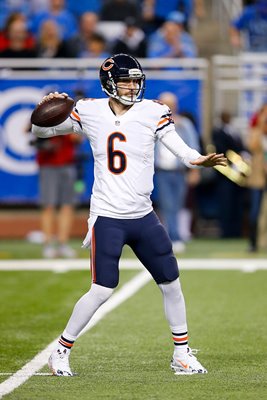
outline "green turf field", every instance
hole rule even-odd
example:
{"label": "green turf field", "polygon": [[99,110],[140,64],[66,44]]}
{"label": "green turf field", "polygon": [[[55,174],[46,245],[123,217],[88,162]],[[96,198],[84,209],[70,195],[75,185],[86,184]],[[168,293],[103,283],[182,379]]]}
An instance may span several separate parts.
{"label": "green turf field", "polygon": [[[4,398],[16,400],[77,400],[103,400],[153,400],[193,399],[204,400],[266,399],[267,387],[266,333],[267,329],[266,311],[267,307],[267,271],[259,271],[252,273],[245,273],[238,271],[182,271],[182,283],[187,305],[191,347],[201,349],[197,357],[210,372],[205,376],[174,376],[169,367],[172,350],[171,336],[164,317],[161,295],[157,287],[152,281],[132,297],[110,313],[96,326],[79,339],[73,350],[71,361],[73,370],[80,374],[72,378],[62,378],[47,376],[35,376]],[[75,301],[86,291],[90,281],[89,273],[84,271],[75,271],[61,274],[50,272],[0,272],[0,285],[1,301],[0,316],[1,326],[0,359],[1,372],[13,372],[20,368],[53,340],[62,330]],[[121,286],[140,271],[121,271]],[[0,376],[0,384],[8,377]],[[42,372],[49,372],[46,366]]]}
{"label": "green turf field", "polygon": [[[247,253],[248,242],[247,239],[228,239],[222,240],[210,238],[205,238],[203,239],[195,239],[189,242],[186,247],[186,252],[179,254],[179,258],[267,258],[267,249],[254,253]],[[11,259],[23,259],[42,258],[42,246],[37,244],[33,244],[23,240],[0,240],[0,260]],[[81,240],[77,239],[71,241],[71,245],[76,249],[78,258],[88,258],[89,254],[88,249],[81,249],[82,237]],[[134,255],[128,246],[125,246],[123,255],[126,257],[133,257]]]}

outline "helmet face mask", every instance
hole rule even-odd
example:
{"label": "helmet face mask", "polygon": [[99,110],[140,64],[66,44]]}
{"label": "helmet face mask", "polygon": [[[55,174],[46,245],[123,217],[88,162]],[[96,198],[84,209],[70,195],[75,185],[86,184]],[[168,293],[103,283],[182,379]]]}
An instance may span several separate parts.
{"label": "helmet face mask", "polygon": [[125,105],[132,105],[143,100],[145,87],[145,76],[139,63],[134,57],[124,54],[118,54],[106,59],[103,63],[100,69],[100,78],[102,89],[108,96],[118,100],[120,102]]}

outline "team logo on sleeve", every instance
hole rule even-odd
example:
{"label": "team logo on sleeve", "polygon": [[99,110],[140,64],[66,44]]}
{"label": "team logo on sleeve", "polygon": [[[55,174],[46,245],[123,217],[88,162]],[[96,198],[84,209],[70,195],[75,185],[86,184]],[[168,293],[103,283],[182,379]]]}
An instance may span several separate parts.
{"label": "team logo on sleeve", "polygon": [[157,133],[167,127],[171,124],[174,124],[174,120],[173,120],[171,111],[169,110],[168,109],[168,113],[161,116],[161,117],[157,125],[157,129],[156,129],[155,133]]}
{"label": "team logo on sleeve", "polygon": [[114,60],[111,58],[108,59],[103,63],[102,68],[104,71],[107,71],[111,69],[114,65]]}

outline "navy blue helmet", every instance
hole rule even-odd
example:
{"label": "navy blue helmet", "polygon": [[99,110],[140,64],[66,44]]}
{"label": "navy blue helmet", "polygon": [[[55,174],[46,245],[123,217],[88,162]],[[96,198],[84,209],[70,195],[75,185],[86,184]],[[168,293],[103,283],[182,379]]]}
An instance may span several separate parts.
{"label": "navy blue helmet", "polygon": [[[116,54],[106,59],[103,63],[100,68],[100,78],[102,89],[108,96],[116,99],[122,103],[126,105],[131,105],[135,103],[143,100],[145,87],[145,75],[139,62],[133,57],[129,55],[125,54]],[[117,85],[118,81],[128,80],[126,79],[138,81],[137,88],[133,90],[131,96],[119,95]]]}

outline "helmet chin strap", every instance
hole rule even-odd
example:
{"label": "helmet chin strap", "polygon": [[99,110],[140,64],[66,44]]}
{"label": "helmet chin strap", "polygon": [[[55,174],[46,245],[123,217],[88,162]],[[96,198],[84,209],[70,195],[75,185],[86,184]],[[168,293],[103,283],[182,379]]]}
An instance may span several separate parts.
{"label": "helmet chin strap", "polygon": [[112,94],[107,91],[108,90],[103,89],[103,90],[108,96],[109,97],[113,98],[120,102],[122,104],[129,106],[129,105],[133,105],[136,101],[137,96],[135,95],[133,100],[128,97],[124,96],[120,96],[116,94]]}
{"label": "helmet chin strap", "polygon": [[127,96],[117,96],[118,102],[119,100],[122,104],[127,105],[131,105],[135,103],[137,98],[136,94],[135,96],[134,94],[131,98]]}

